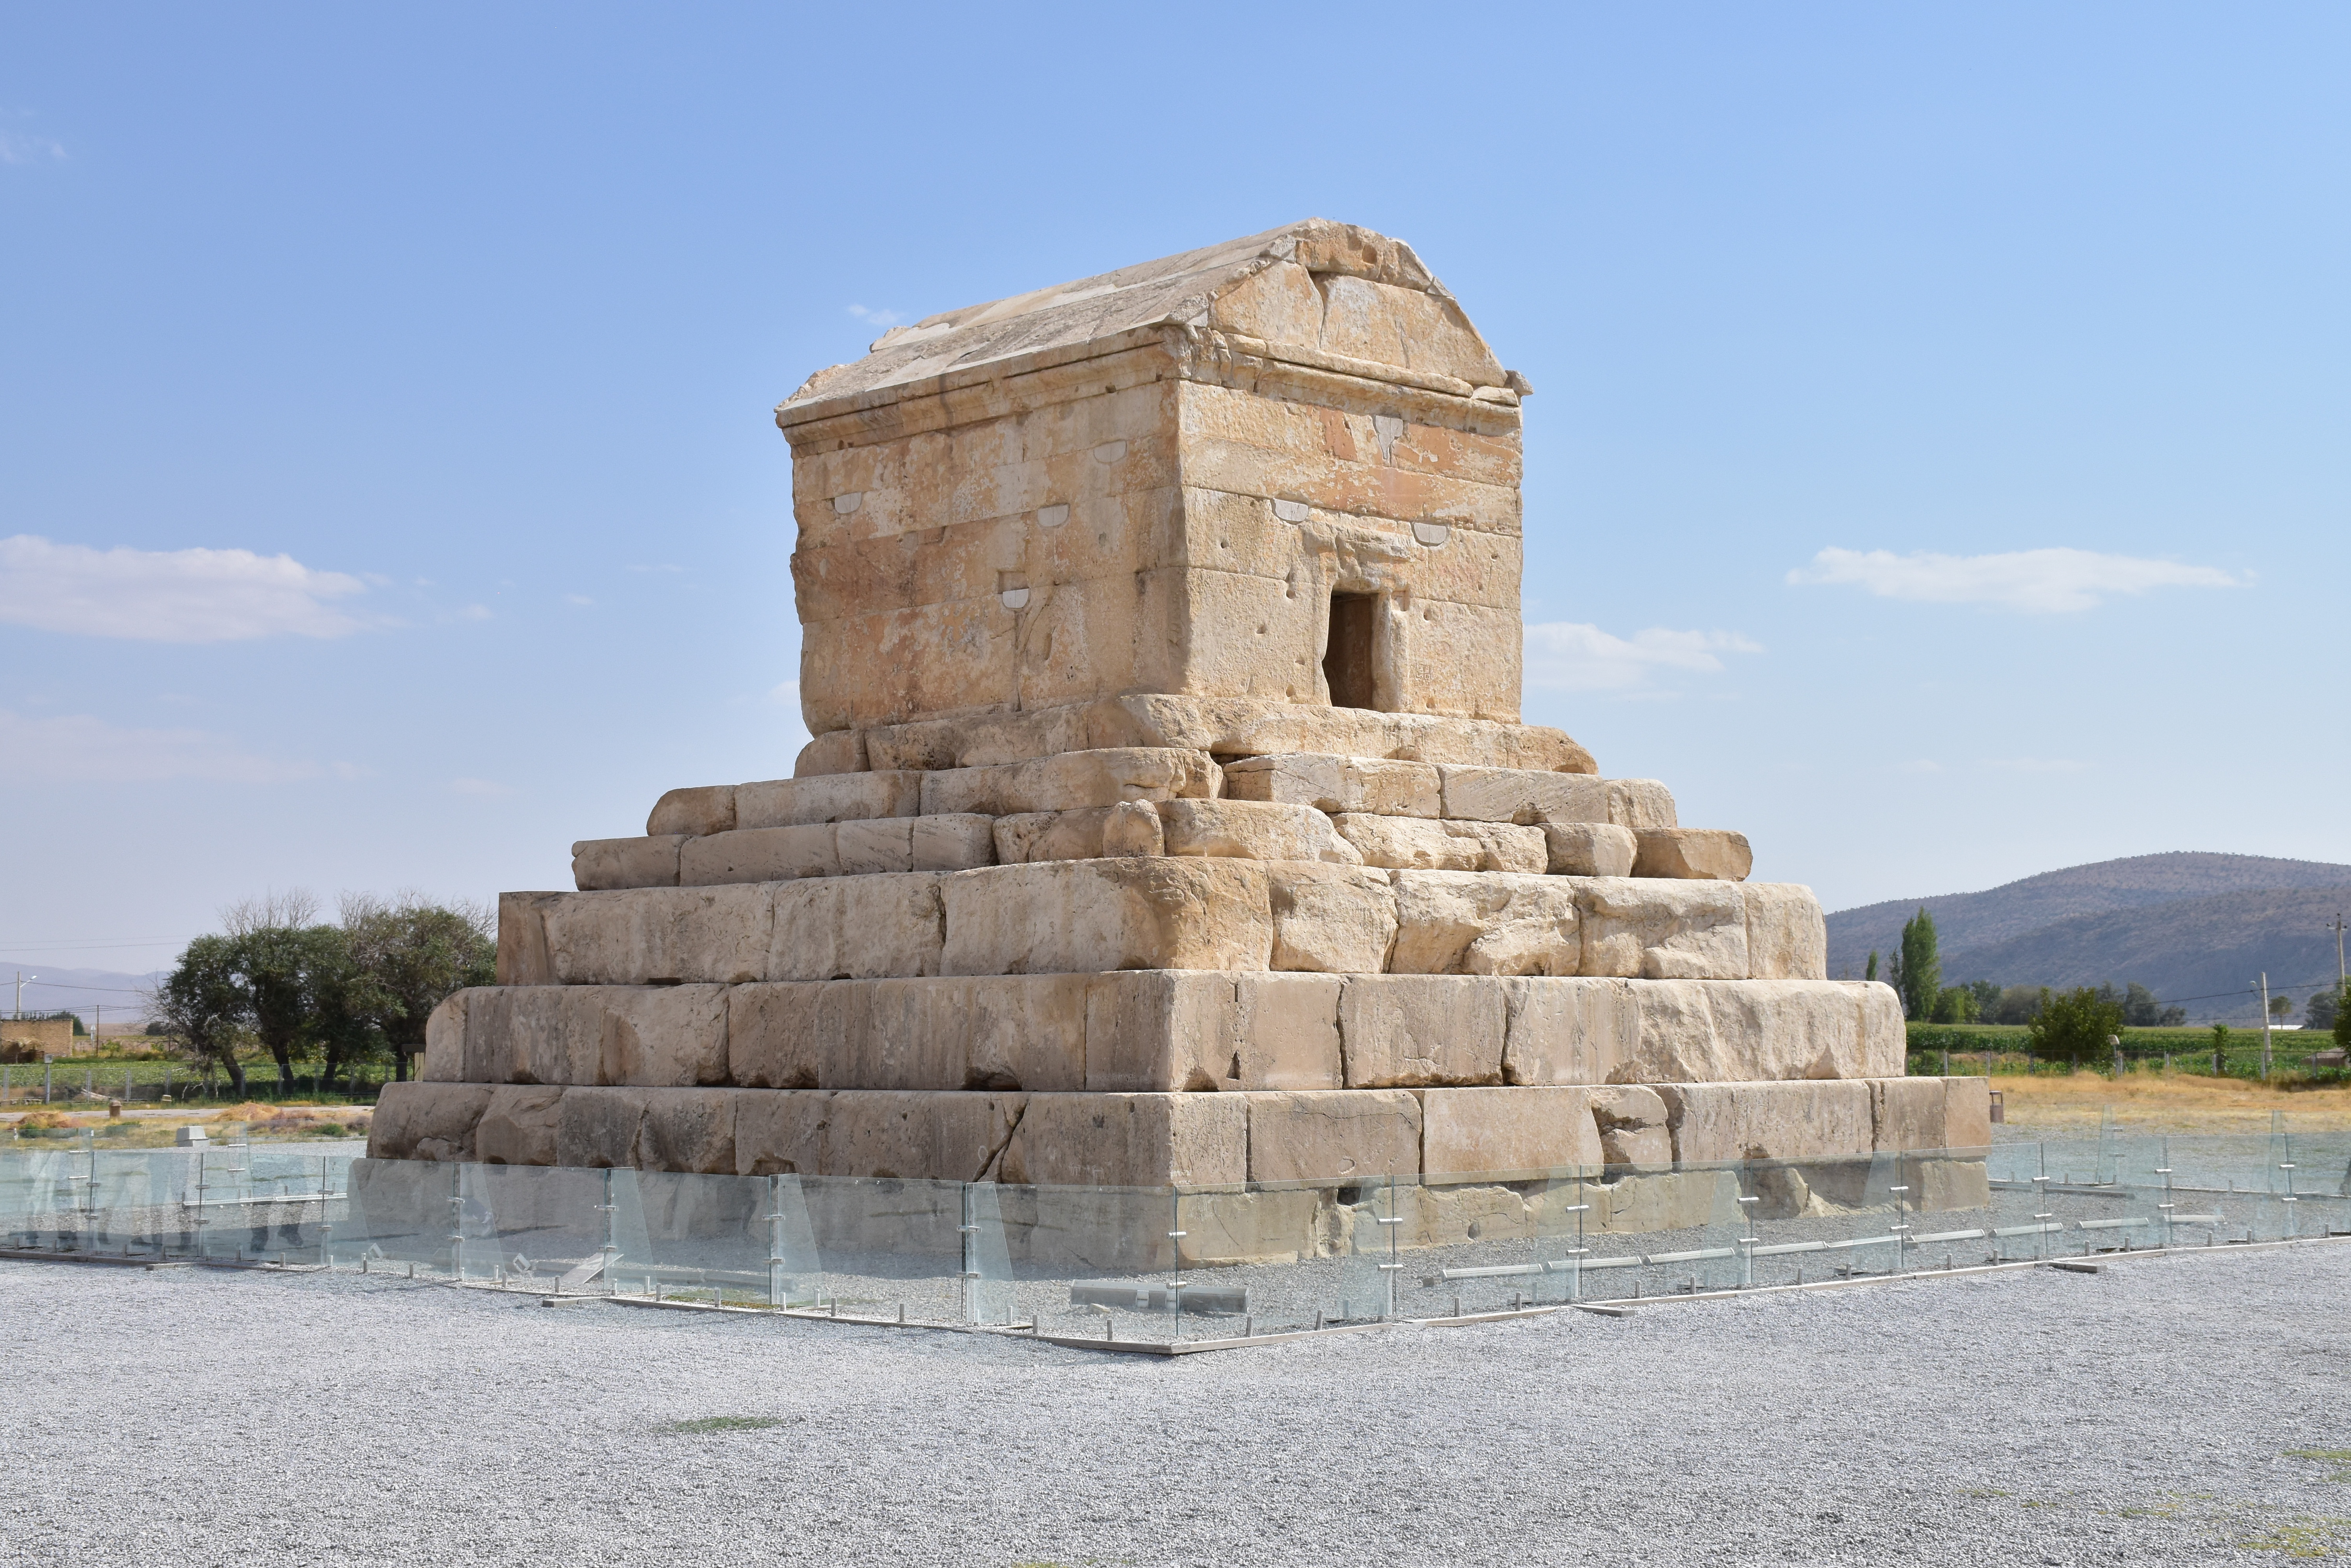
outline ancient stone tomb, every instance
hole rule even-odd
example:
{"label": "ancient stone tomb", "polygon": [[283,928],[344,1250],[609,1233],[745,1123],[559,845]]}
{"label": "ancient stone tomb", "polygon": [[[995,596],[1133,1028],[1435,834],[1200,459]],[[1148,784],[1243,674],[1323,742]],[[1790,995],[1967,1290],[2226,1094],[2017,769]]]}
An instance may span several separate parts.
{"label": "ancient stone tomb", "polygon": [[818,371],[776,413],[793,451],[802,706],[812,734],[789,779],[673,789],[653,807],[643,836],[575,844],[576,891],[503,897],[497,986],[454,996],[433,1019],[423,1082],[387,1090],[371,1142],[373,1155],[707,1171],[1127,1185],[1447,1178],[1586,1165],[1828,1156],[1986,1143],[1980,1083],[1904,1079],[1902,1019],[1890,989],[1827,980],[1822,913],[1806,887],[1753,883],[1740,833],[1682,827],[1662,783],[1605,777],[1566,734],[1519,723],[1521,377],[1503,368],[1449,294],[1401,241],[1321,220],[893,329],[862,361]]}

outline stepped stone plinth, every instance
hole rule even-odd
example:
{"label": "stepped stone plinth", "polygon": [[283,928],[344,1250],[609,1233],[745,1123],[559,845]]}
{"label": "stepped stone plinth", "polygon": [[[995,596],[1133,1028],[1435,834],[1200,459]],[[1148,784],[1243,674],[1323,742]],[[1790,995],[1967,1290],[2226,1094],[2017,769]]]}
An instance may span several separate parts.
{"label": "stepped stone plinth", "polygon": [[1980,1082],[1905,1079],[1902,1015],[1887,987],[1828,980],[1822,911],[1805,886],[1754,883],[1741,834],[1682,826],[1661,782],[1607,777],[1568,735],[1520,723],[1522,378],[1505,368],[1408,246],[1356,227],[1317,221],[892,329],[863,360],[819,371],[776,412],[792,448],[806,746],[790,779],[675,789],[654,805],[643,837],[577,843],[574,891],[503,897],[496,986],[455,995],[433,1018],[423,1082],[387,1090],[371,1140],[375,1156],[1060,1184],[1344,1183],[1391,1173],[1437,1183],[1573,1166],[1844,1156],[1989,1141]]}

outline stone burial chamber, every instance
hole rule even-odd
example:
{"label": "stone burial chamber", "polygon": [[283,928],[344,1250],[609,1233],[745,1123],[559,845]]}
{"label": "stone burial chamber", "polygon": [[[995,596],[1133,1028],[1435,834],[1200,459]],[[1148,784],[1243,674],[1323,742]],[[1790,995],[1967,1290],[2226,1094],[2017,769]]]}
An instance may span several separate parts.
{"label": "stone burial chamber", "polygon": [[574,844],[575,889],[502,897],[496,986],[457,993],[433,1016],[422,1081],[388,1088],[370,1137],[372,1157],[1050,1184],[1447,1183],[1585,1166],[1651,1170],[1676,1162],[1828,1159],[1989,1142],[1982,1081],[1906,1080],[1903,1018],[1889,988],[1827,979],[1823,914],[1808,887],[1748,881],[1752,853],[1740,832],[1682,824],[1665,784],[1610,776],[1566,733],[1520,723],[1521,405],[1531,393],[1406,244],[1345,224],[1318,220],[892,328],[862,360],[817,371],[775,412],[791,450],[805,746],[789,778],[676,788],[653,803],[643,834]]}

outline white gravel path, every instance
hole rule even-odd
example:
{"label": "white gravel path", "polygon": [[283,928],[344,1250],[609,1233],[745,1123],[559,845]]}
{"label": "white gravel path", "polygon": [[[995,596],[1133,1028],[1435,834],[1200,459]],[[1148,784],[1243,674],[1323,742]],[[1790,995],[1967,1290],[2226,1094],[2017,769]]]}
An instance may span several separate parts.
{"label": "white gravel path", "polygon": [[[977,1564],[2119,1563],[2282,1562],[2281,1545],[2351,1552],[2351,1465],[2287,1457],[2292,1448],[2351,1448],[2351,1243],[2121,1264],[2095,1278],[2041,1270],[1454,1329],[1409,1329],[1170,1361],[1114,1357],[994,1338],[585,1305],[554,1308],[386,1279],[0,1262],[0,1563],[574,1563]],[[674,1434],[664,1424],[719,1415],[777,1417],[773,1429]]]}

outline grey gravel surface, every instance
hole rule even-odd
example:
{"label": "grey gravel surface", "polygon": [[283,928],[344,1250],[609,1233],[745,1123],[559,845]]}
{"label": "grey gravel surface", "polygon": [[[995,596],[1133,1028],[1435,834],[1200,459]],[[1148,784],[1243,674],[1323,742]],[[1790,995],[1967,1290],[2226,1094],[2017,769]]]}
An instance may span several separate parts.
{"label": "grey gravel surface", "polygon": [[[11,1563],[784,1563],[952,1564],[2101,1563],[2286,1562],[2289,1553],[2351,1552],[2351,1466],[2291,1451],[2350,1448],[2351,1242],[2116,1264],[2096,1277],[2033,1270],[1447,1329],[1404,1329],[1171,1360],[1114,1357],[1000,1338],[587,1304],[558,1307],[380,1278],[0,1261],[0,1561]],[[675,1432],[669,1424],[716,1416],[768,1417],[766,1429]]]}

